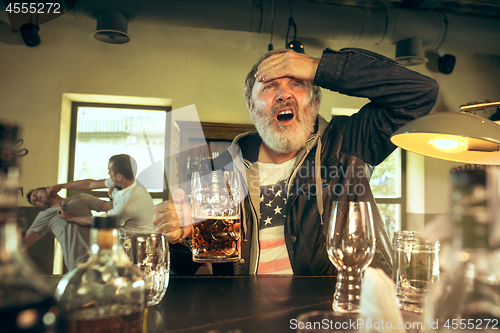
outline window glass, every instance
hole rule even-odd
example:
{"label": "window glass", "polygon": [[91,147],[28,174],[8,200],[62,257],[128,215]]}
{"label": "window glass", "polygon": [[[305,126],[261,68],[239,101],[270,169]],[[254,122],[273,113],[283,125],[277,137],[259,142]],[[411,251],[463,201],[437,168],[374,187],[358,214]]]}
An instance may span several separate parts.
{"label": "window glass", "polygon": [[373,193],[376,198],[397,198],[401,197],[401,149],[399,147],[379,165],[375,169],[370,180],[370,184]]}
{"label": "window glass", "polygon": [[401,205],[397,204],[384,204],[378,203],[377,205],[380,213],[384,221],[384,226],[387,232],[391,242],[392,243],[393,236],[395,231],[401,230],[401,224],[400,219],[401,213],[400,208],[401,210]]}
{"label": "window glass", "polygon": [[128,154],[136,160],[138,165],[137,178],[150,192],[162,192],[165,187],[163,164],[165,152],[164,142],[165,138],[166,118],[166,110],[145,110],[125,108],[93,107],[81,106],[77,108],[77,117],[74,149],[73,180],[90,179],[101,179],[108,178],[108,160],[112,155],[121,154]]}

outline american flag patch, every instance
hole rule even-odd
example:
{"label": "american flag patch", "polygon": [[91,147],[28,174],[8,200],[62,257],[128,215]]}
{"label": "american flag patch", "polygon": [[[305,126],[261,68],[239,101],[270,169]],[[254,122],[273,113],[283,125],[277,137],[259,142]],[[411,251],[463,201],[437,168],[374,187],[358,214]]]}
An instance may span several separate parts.
{"label": "american flag patch", "polygon": [[286,182],[283,180],[275,184],[261,186],[260,207],[260,229],[259,233],[260,251],[260,256],[257,274],[293,274],[284,238],[284,225],[286,217],[285,206],[286,208]]}

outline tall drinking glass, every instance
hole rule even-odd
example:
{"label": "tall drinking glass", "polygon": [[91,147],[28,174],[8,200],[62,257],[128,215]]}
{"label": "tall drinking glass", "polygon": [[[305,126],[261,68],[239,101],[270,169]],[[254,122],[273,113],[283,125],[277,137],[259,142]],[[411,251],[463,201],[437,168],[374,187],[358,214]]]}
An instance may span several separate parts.
{"label": "tall drinking glass", "polygon": [[227,262],[240,260],[241,256],[240,249],[240,219],[241,185],[237,173],[229,171],[212,171],[210,172],[195,172],[192,176],[192,189],[191,200],[194,224],[191,242],[192,257],[194,262]]}
{"label": "tall drinking glass", "polygon": [[396,287],[396,291],[397,303],[401,309],[421,313],[423,310],[423,304],[424,298],[433,283],[439,280],[439,252],[440,244],[438,240],[431,241],[422,238],[418,231],[395,231],[393,244],[394,250],[393,272],[392,276]]}
{"label": "tall drinking glass", "polygon": [[362,277],[363,272],[373,259],[375,251],[374,221],[371,204],[370,202],[357,202],[350,201],[346,202],[334,202],[328,230],[327,249],[330,260],[338,270],[337,284],[332,307],[335,312],[348,313],[359,313],[359,307]]}

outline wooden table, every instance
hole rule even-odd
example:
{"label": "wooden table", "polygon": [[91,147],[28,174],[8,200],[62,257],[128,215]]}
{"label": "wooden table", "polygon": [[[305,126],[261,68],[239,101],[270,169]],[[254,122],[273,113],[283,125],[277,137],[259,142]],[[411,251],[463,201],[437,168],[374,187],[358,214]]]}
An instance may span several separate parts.
{"label": "wooden table", "polygon": [[336,277],[261,277],[225,277],[195,276],[193,277],[171,277],[165,297],[159,305],[148,308],[147,323],[147,332],[209,332],[213,333],[282,332],[294,332],[291,328],[291,321],[301,314],[313,310],[331,310]]}
{"label": "wooden table", "polygon": [[[221,333],[265,333],[298,332],[296,319],[299,315],[316,310],[331,311],[332,304],[336,281],[336,277],[253,276],[237,277],[226,277],[200,276],[170,277],[168,289],[163,299],[158,305],[147,308],[146,323],[148,333],[179,332],[192,333],[196,332]],[[417,321],[420,317],[414,313],[402,312],[405,321]],[[60,276],[46,278],[50,285],[55,289]],[[342,321],[356,320],[357,316],[342,316]],[[341,332],[358,332],[358,330],[342,329]],[[408,330],[408,333],[413,333],[419,330]],[[329,333],[329,330],[320,330],[320,332]]]}

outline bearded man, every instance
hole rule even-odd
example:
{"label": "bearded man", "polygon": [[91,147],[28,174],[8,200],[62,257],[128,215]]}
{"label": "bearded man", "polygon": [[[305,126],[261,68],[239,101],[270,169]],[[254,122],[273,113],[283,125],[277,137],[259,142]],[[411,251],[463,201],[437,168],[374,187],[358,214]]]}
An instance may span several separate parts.
{"label": "bearded man", "polygon": [[[214,273],[243,275],[254,274],[334,275],[337,271],[327,256],[326,229],[334,201],[364,200],[372,203],[377,244],[375,257],[372,264],[390,274],[392,264],[391,247],[369,186],[369,177],[374,167],[382,162],[396,148],[390,141],[391,134],[404,124],[429,113],[435,105],[440,88],[433,79],[412,71],[381,55],[361,49],[343,49],[338,51],[327,48],[319,60],[287,49],[267,52],[253,67],[245,81],[245,95],[247,106],[258,133],[247,133],[236,137],[228,153],[221,154],[214,162],[214,168],[225,168],[232,163],[247,181],[248,194],[242,206],[242,235],[241,248],[242,258],[239,262],[226,264],[212,264]],[[158,232],[166,233],[171,243],[177,243],[191,234],[189,206],[184,200],[184,194],[176,192],[174,196],[175,203],[168,200],[155,207],[155,222]],[[334,117],[329,122],[317,114],[321,97],[319,86],[345,95],[367,98],[371,101],[353,115]],[[175,244],[171,247],[172,273],[184,274],[192,272],[197,267],[190,264],[189,251],[183,251],[182,245]]]}

